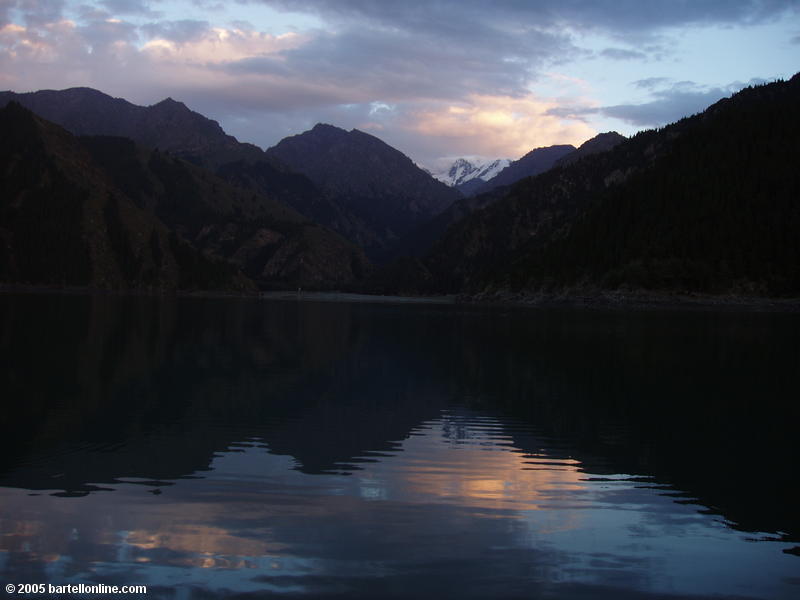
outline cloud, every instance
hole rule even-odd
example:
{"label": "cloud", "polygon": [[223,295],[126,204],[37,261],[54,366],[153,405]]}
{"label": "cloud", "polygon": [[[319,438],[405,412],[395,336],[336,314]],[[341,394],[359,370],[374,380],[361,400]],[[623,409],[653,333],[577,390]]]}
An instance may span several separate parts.
{"label": "cloud", "polygon": [[[196,68],[215,69],[208,74],[216,76],[237,74],[237,70],[229,66],[245,62],[257,55],[258,60],[273,62],[278,66],[281,62],[280,54],[303,43],[303,36],[292,32],[276,36],[251,30],[233,29],[211,27],[208,23],[197,21],[182,21],[150,27],[144,30],[151,39],[142,47],[142,52],[149,60],[162,65],[182,66],[189,70]],[[221,73],[215,65],[226,65]]]}
{"label": "cloud", "polygon": [[636,87],[642,89],[651,89],[655,87],[661,87],[665,85],[671,81],[670,78],[664,77],[652,77],[648,78],[637,80],[631,83]]}
{"label": "cloud", "polygon": [[144,24],[140,29],[145,36],[152,39],[157,39],[166,40],[180,44],[196,40],[208,33],[211,27],[207,21],[193,20],[167,21]]}
{"label": "cloud", "polygon": [[162,12],[153,10],[149,5],[149,0],[101,0],[100,4],[111,13],[117,15],[139,15],[154,18],[161,16]]}
{"label": "cloud", "polygon": [[65,4],[65,0],[12,0],[9,4],[9,9],[16,9],[22,15],[24,24],[30,27],[42,26],[51,23],[59,22],[62,19],[63,11]]}
{"label": "cloud", "polygon": [[501,96],[470,95],[465,102],[422,108],[410,114],[408,124],[410,129],[425,137],[429,141],[439,142],[442,146],[456,150],[455,154],[478,154],[488,157],[502,157],[517,158],[536,147],[570,143],[578,145],[597,133],[594,129],[582,122],[569,122],[548,112],[557,105],[555,101],[540,99],[531,94],[521,98]]}
{"label": "cloud", "polygon": [[93,21],[76,28],[76,33],[87,46],[90,52],[107,51],[109,47],[121,47],[137,41],[138,37],[137,28],[132,24],[113,18]]}
{"label": "cloud", "polygon": [[538,47],[527,54],[522,50],[498,43],[498,52],[508,52],[505,61],[477,47],[468,52],[464,47],[449,46],[415,33],[399,33],[389,36],[379,31],[364,29],[342,33],[316,32],[301,44],[283,53],[279,62],[273,57],[254,56],[228,66],[228,71],[240,74],[263,75],[302,73],[303,77],[347,90],[352,96],[352,102],[371,100],[398,100],[412,98],[445,99],[457,97],[466,93],[494,93],[514,95],[524,95],[530,82],[530,70],[543,61],[548,52],[554,52],[563,41],[553,36],[532,36]]}
{"label": "cloud", "polygon": [[587,115],[600,115],[617,119],[638,127],[656,127],[668,124],[689,115],[701,112],[713,103],[738,91],[749,85],[756,85],[767,83],[765,79],[755,78],[746,83],[734,82],[724,86],[708,87],[689,81],[672,82],[669,78],[655,77],[632,82],[637,87],[651,90],[652,100],[640,103],[621,104],[606,106],[559,106],[548,110],[549,115],[571,119],[586,119]]}
{"label": "cloud", "polygon": [[[255,29],[243,20],[218,23],[214,14],[192,10],[201,17],[178,20],[160,20],[157,0],[100,0],[67,6],[62,0],[0,0],[0,81],[3,87],[18,90],[88,86],[147,105],[169,95],[216,119],[245,140],[267,145],[320,121],[372,131],[417,158],[425,159],[440,153],[515,157],[540,144],[580,141],[594,133],[588,124],[594,116],[613,116],[632,124],[653,125],[684,110],[701,110],[718,91],[711,88],[680,88],[674,81],[651,77],[633,83],[652,97],[643,104],[622,103],[603,107],[590,103],[591,83],[576,81],[566,64],[582,58],[603,57],[618,60],[620,70],[657,56],[666,46],[664,30],[682,25],[758,23],[797,9],[795,3],[775,0],[680,2],[642,1],[586,2],[579,0],[500,1],[490,4],[475,0],[377,2],[370,0],[245,0],[224,4],[228,17],[250,16],[241,4],[264,4],[285,12],[315,15],[313,29],[276,35]],[[583,32],[601,32],[614,41],[596,53],[580,47]],[[585,99],[544,99],[533,90],[553,88],[549,95],[572,93]],[[217,0],[193,0],[190,6],[207,7]]]}
{"label": "cloud", "polygon": [[5,0],[0,0],[0,29],[11,22],[11,3]]}
{"label": "cloud", "polygon": [[599,53],[604,57],[616,60],[640,60],[648,57],[645,53],[638,51],[611,47],[613,48],[606,48]]}
{"label": "cloud", "polygon": [[503,30],[522,32],[529,28],[560,29],[567,25],[572,29],[600,31],[623,36],[653,32],[667,28],[690,25],[720,25],[761,23],[791,11],[800,11],[795,0],[717,0],[664,2],[660,0],[609,0],[605,1],[561,0],[540,0],[533,2],[514,0],[495,0],[489,10],[484,0],[405,0],[401,2],[377,2],[365,0],[239,0],[244,2],[259,3],[290,12],[309,12],[342,22],[366,22],[404,30],[436,31],[443,39],[468,38],[480,29],[496,27]]}
{"label": "cloud", "polygon": [[649,102],[637,104],[623,104],[603,107],[595,110],[603,115],[621,120],[638,127],[654,127],[664,125],[677,120],[685,116],[700,112],[718,100],[728,95],[727,91],[717,88],[701,92],[687,92],[675,91],[659,94],[658,98]]}

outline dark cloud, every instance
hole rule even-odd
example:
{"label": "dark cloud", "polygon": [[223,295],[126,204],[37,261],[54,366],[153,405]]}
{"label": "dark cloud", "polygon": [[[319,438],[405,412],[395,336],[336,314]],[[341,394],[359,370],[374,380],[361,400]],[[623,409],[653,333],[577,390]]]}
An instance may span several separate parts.
{"label": "dark cloud", "polygon": [[[606,2],[594,0],[503,0],[489,4],[481,0],[405,0],[401,2],[378,2],[371,0],[239,0],[243,3],[261,3],[286,12],[314,14],[326,22],[326,29],[301,46],[276,56],[249,57],[225,66],[230,73],[285,77],[295,72],[320,83],[349,90],[354,102],[373,100],[401,101],[410,97],[433,99],[456,98],[469,94],[525,95],[542,72],[589,53],[578,48],[573,31],[597,30],[641,42],[644,35],[666,27],[685,24],[754,22],[777,16],[795,5],[791,1],[761,0],[678,0],[667,3],[660,0],[617,0]],[[617,60],[662,59],[665,51],[660,38],[653,36],[645,43],[637,43],[636,48],[608,47],[598,55]],[[316,95],[323,102],[325,95]]]}
{"label": "dark cloud", "polygon": [[155,38],[164,39],[178,43],[184,43],[198,39],[208,32],[211,26],[207,21],[194,20],[186,19],[187,20],[169,21],[164,21],[146,24],[139,28],[145,36],[151,39]]}
{"label": "dark cloud", "polygon": [[[263,3],[283,11],[319,16],[320,27],[273,37],[233,18],[247,18],[247,11],[219,0],[190,0],[186,6],[208,8],[218,4],[225,8],[227,26],[197,10],[214,24],[200,20],[161,21],[157,16],[160,0],[76,0],[66,14],[75,23],[62,21],[66,9],[63,0],[0,0],[0,22],[13,18],[24,27],[7,30],[0,49],[0,79],[9,87],[32,89],[88,85],[139,103],[152,103],[170,95],[219,120],[237,136],[264,144],[324,121],[373,132],[416,157],[452,155],[456,146],[469,153],[494,152],[476,146],[523,129],[540,131],[541,113],[576,121],[584,130],[600,116],[612,116],[637,126],[656,126],[696,111],[730,92],[727,88],[707,88],[652,76],[632,84],[650,95],[649,102],[589,108],[581,107],[549,108],[570,99],[549,100],[536,97],[537,81],[576,80],[567,64],[594,57],[629,61],[618,68],[635,67],[638,60],[658,61],[675,43],[669,28],[684,25],[730,25],[761,22],[798,8],[798,2],[771,0],[613,0],[499,0],[405,0],[401,2],[370,0],[238,0],[243,4]],[[611,40],[597,52],[581,48],[582,33],[599,33]],[[519,121],[530,110],[537,114],[535,122]],[[171,44],[144,44],[156,38],[170,40]],[[374,110],[385,104],[392,110]]]}
{"label": "dark cloud", "polygon": [[221,11],[225,10],[225,4],[217,0],[192,0],[192,4],[202,9],[208,10]]}
{"label": "dark cloud", "polygon": [[408,30],[437,31],[446,38],[463,36],[488,23],[506,28],[512,27],[523,31],[526,27],[545,28],[560,28],[566,24],[575,29],[600,30],[620,35],[632,34],[636,35],[669,27],[692,25],[713,25],[754,24],[777,17],[786,12],[800,10],[796,0],[674,0],[667,2],[660,0],[540,0],[533,2],[526,0],[496,0],[489,5],[483,0],[441,0],[437,2],[426,0],[405,0],[401,2],[378,2],[366,0],[239,0],[244,3],[261,3],[290,12],[309,12],[331,19],[354,22],[368,22]]}
{"label": "dark cloud", "polygon": [[665,125],[704,110],[713,103],[738,91],[749,85],[765,84],[767,80],[755,77],[746,83],[735,82],[725,86],[707,88],[690,81],[675,82],[663,89],[654,89],[670,83],[668,78],[655,77],[634,82],[637,87],[652,89],[653,100],[636,104],[622,104],[600,107],[561,107],[550,109],[547,114],[572,119],[586,119],[587,115],[597,114],[618,119],[637,127],[655,127]]}
{"label": "dark cloud", "polygon": [[155,18],[161,15],[160,11],[153,10],[150,5],[153,3],[149,0],[101,0],[100,5],[104,7],[111,13],[115,15],[140,15]]}
{"label": "dark cloud", "polygon": [[112,21],[104,20],[90,22],[78,28],[78,32],[85,43],[91,48],[93,52],[117,42],[135,42],[138,38],[137,28],[132,24],[116,20]]}
{"label": "dark cloud", "polygon": [[65,4],[65,0],[18,0],[10,3],[10,8],[15,8],[22,14],[24,23],[30,27],[39,27],[49,23],[59,21],[62,17]]}
{"label": "dark cloud", "polygon": [[469,93],[518,95],[525,94],[533,72],[555,56],[572,56],[577,50],[564,35],[531,31],[520,39],[489,30],[465,44],[445,44],[440,39],[415,31],[396,31],[389,35],[381,29],[355,28],[339,32],[317,32],[314,37],[299,47],[282,52],[280,57],[253,57],[226,65],[228,72],[280,75],[302,73],[305,78],[350,90],[354,101],[417,98],[450,98]]}
{"label": "dark cloud", "polygon": [[600,55],[604,57],[616,60],[639,60],[646,59],[647,55],[640,51],[619,48],[615,48],[607,48],[601,51]]}
{"label": "dark cloud", "polygon": [[664,77],[651,77],[631,82],[636,87],[642,89],[651,89],[657,87],[661,87],[667,84],[671,81],[670,78]]}
{"label": "dark cloud", "polygon": [[12,8],[10,0],[0,0],[0,28],[11,22],[10,16],[11,8]]}
{"label": "dark cloud", "polygon": [[726,89],[714,88],[706,91],[684,91],[676,89],[658,93],[657,98],[649,102],[638,104],[623,104],[598,108],[597,112],[605,116],[619,119],[637,127],[654,127],[664,125],[678,120],[683,117],[700,112],[715,102],[731,93]]}
{"label": "dark cloud", "polygon": [[95,5],[81,4],[73,12],[80,22],[91,22],[105,20],[111,18],[113,15],[106,10]]}

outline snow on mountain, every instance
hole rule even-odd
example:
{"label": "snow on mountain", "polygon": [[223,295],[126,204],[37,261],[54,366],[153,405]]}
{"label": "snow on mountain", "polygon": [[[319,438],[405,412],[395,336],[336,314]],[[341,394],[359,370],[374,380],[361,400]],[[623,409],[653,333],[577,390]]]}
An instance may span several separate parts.
{"label": "snow on mountain", "polygon": [[499,159],[488,161],[477,161],[473,162],[464,158],[459,158],[448,169],[441,171],[431,173],[437,179],[452,187],[457,186],[477,178],[486,181],[492,178],[509,165],[510,159]]}

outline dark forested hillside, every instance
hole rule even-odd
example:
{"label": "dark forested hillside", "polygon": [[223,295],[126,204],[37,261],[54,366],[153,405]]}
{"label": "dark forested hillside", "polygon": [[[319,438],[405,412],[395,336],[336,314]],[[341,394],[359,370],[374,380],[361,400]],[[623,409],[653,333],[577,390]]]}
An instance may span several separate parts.
{"label": "dark forested hillside", "polygon": [[147,150],[124,138],[106,137],[81,138],[94,158],[117,184],[140,206],[151,211],[166,225],[206,253],[230,261],[261,286],[328,288],[350,283],[370,268],[361,250],[333,232],[311,222],[290,208],[267,197],[232,186],[208,171],[157,150]]}
{"label": "dark forested hillside", "polygon": [[336,229],[377,257],[396,239],[443,210],[460,197],[459,193],[440,182],[418,167],[405,155],[373,136],[357,130],[347,131],[328,125],[318,124],[312,130],[287,138],[268,150],[268,154],[307,176],[324,191],[349,219],[345,226],[351,230]]}
{"label": "dark forested hillside", "polygon": [[0,170],[3,174],[0,184],[0,282],[35,285],[86,286],[109,289],[249,289],[252,285],[232,265],[206,257],[170,231],[154,216],[131,201],[127,195],[111,183],[77,139],[59,127],[40,119],[15,102],[0,110]]}
{"label": "dark forested hillside", "polygon": [[233,185],[284,204],[316,223],[334,230],[379,258],[392,241],[439,212],[459,197],[459,193],[438,182],[418,168],[404,155],[375,137],[356,130],[349,132],[330,126],[318,126],[309,132],[285,139],[267,153],[252,144],[243,143],[226,134],[217,122],[189,109],[185,104],[169,98],[151,106],[139,106],[90,88],[72,88],[64,90],[45,90],[28,93],[0,92],[0,108],[12,100],[18,102],[44,118],[60,125],[75,135],[127,137],[144,147],[181,158],[212,171]]}
{"label": "dark forested hillside", "polygon": [[476,210],[485,208],[508,194],[510,186],[523,179],[541,174],[554,167],[570,164],[587,155],[608,151],[625,138],[615,132],[600,134],[589,140],[576,149],[570,145],[560,145],[534,149],[518,160],[513,162],[495,177],[487,181],[473,179],[458,188],[466,196],[452,204],[445,210],[416,228],[396,242],[390,248],[388,254],[391,258],[400,257],[419,257],[427,253],[438,239],[442,237],[447,229]]}
{"label": "dark forested hillside", "polygon": [[746,89],[713,105],[703,113],[658,130],[642,132],[605,153],[591,155],[513,186],[505,198],[469,216],[449,230],[424,261],[441,290],[475,292],[509,291],[562,293],[621,289],[722,294],[793,295],[800,293],[800,171],[797,167],[796,149],[800,136],[800,75],[789,80]]}
{"label": "dark forested hillside", "polygon": [[[338,287],[362,276],[370,267],[362,252],[333,232],[311,222],[285,205],[250,191],[235,188],[213,174],[162,151],[146,149],[125,138],[102,136],[75,138],[61,128],[38,118],[15,103],[3,109],[4,152],[0,164],[5,170],[0,228],[3,241],[3,273],[0,280],[8,282],[89,285],[100,287],[204,288],[226,286],[221,275],[207,278],[215,270],[233,277],[239,269],[263,287]],[[162,281],[157,274],[172,262],[179,263]],[[36,256],[36,267],[25,263]]]}
{"label": "dark forested hillside", "polygon": [[565,166],[573,163],[584,157],[594,154],[610,150],[620,143],[625,141],[625,137],[613,131],[599,134],[583,143],[575,150],[564,155],[554,162],[553,166]]}

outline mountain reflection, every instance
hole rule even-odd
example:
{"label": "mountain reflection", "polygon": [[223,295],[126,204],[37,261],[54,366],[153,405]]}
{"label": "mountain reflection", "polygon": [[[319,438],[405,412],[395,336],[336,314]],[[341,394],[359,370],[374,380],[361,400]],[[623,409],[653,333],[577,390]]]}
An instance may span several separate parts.
{"label": "mountain reflection", "polygon": [[[792,393],[800,363],[795,343],[799,331],[797,315],[564,311],[491,312],[453,307],[369,305],[249,300],[0,295],[0,381],[6,400],[0,461],[0,571],[17,581],[147,583],[154,597],[173,597],[177,585],[189,595],[251,593],[363,596],[450,596],[637,597],[666,591],[683,596],[718,593],[758,597],[790,597],[795,557],[788,554],[800,531],[788,491],[796,484]],[[775,539],[780,543],[751,544],[746,539]],[[709,566],[707,556],[726,557]]]}
{"label": "mountain reflection", "polygon": [[[214,458],[202,479],[182,479],[153,497],[143,485],[115,483],[111,505],[104,494],[92,494],[68,503],[55,495],[30,496],[8,489],[2,493],[3,511],[16,519],[1,521],[0,550],[23,559],[29,567],[36,565],[53,578],[53,571],[75,574],[101,567],[133,571],[141,564],[203,569],[263,569],[267,562],[275,580],[316,572],[338,571],[339,560],[363,561],[363,576],[375,576],[371,560],[378,559],[400,564],[406,561],[405,553],[413,547],[419,555],[413,562],[479,554],[485,545],[527,546],[526,539],[575,527],[578,517],[568,510],[540,522],[527,514],[545,504],[567,503],[575,491],[585,488],[576,461],[558,461],[559,469],[526,470],[532,459],[509,445],[497,422],[476,415],[446,416],[420,425],[392,454],[362,465],[352,477],[329,475],[313,476],[291,469],[290,459],[269,453],[261,443],[242,443]],[[450,437],[455,423],[469,434],[455,445]],[[419,541],[431,535],[442,536],[435,543]],[[454,535],[460,540],[461,548],[452,547]]]}

